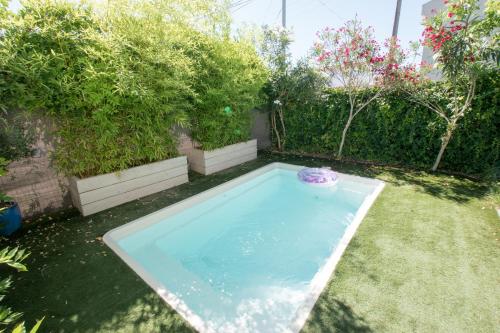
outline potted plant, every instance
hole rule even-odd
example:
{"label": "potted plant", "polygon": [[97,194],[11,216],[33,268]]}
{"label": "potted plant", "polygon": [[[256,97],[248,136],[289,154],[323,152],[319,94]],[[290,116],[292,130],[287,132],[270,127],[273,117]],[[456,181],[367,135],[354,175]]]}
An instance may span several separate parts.
{"label": "potted plant", "polygon": [[208,175],[252,160],[257,158],[257,139],[253,139],[211,150],[206,150],[201,147],[199,148],[194,148],[186,152],[188,159],[190,168],[194,171],[204,175]]}
{"label": "potted plant", "polygon": [[257,158],[257,139],[249,139],[249,128],[248,124],[242,124],[241,119],[237,119],[238,116],[234,114],[231,106],[225,106],[220,113],[221,115],[217,126],[221,126],[222,130],[211,129],[217,138],[206,135],[195,141],[199,144],[186,152],[187,157],[189,162],[189,166],[192,170],[205,175],[211,174],[227,168],[241,164]]}
{"label": "potted plant", "polygon": [[[22,218],[20,210],[18,204],[5,194],[0,191],[0,235],[6,236],[10,235],[16,231],[21,227],[21,222]],[[8,162],[5,158],[0,157],[0,176],[4,175],[6,171],[6,166]]]}
{"label": "potted plant", "polygon": [[193,88],[197,95],[192,107],[189,111],[191,136],[194,143],[193,149],[186,151],[190,168],[195,171],[207,175],[248,161],[257,158],[257,147],[256,140],[251,140],[252,109],[262,102],[260,94],[261,89],[267,78],[267,70],[252,45],[242,40],[236,41],[230,39],[218,40],[209,39],[202,34],[196,34],[191,38],[196,38],[196,46],[191,51],[191,55],[195,60],[195,76]]}

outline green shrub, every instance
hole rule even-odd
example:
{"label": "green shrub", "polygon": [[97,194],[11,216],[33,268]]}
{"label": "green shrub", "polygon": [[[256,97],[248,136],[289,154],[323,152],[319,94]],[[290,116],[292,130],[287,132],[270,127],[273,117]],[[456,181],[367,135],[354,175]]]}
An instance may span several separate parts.
{"label": "green shrub", "polygon": [[[305,60],[300,60],[293,66],[288,64],[285,72],[274,71],[272,77],[266,84],[263,90],[266,98],[266,109],[270,110],[271,134],[273,141],[277,143],[278,150],[286,149],[287,135],[286,121],[287,113],[293,110],[300,110],[306,113],[311,109],[318,107],[323,102],[323,91],[326,84],[326,79]],[[306,123],[302,126],[308,126]]]}
{"label": "green shrub", "polygon": [[[9,12],[8,7],[9,1],[7,0],[0,0],[0,22],[6,17],[7,17]],[[1,26],[0,24],[0,28],[3,28],[2,24]]]}
{"label": "green shrub", "polygon": [[8,115],[8,119],[7,119],[0,115],[0,156],[1,156],[7,159],[14,160],[24,157],[29,156],[31,152],[31,146],[35,140],[35,132],[25,114],[16,111],[13,115]]}
{"label": "green shrub", "polygon": [[[57,121],[56,135],[59,139],[54,156],[56,164],[64,173],[82,177],[115,171],[176,156],[176,136],[173,132],[177,127],[193,127],[193,137],[208,149],[244,140],[249,137],[249,111],[257,102],[258,93],[265,75],[265,70],[252,47],[242,42],[234,42],[227,37],[228,27],[227,3],[216,1],[163,1],[157,5],[146,1],[132,2],[116,0],[96,10],[91,6],[59,0],[31,1],[23,2],[23,7],[18,14],[2,20],[5,30],[0,39],[0,92],[3,97],[0,107],[9,109],[22,108],[43,113]],[[201,34],[195,28],[204,30]]]}
{"label": "green shrub", "polygon": [[[422,168],[430,168],[440,147],[440,139],[445,129],[445,125],[435,114],[411,101],[401,92],[395,91],[387,94],[376,103],[369,106],[368,112],[359,114],[352,126],[345,148],[345,157],[355,159],[407,165]],[[500,95],[500,83],[497,72],[478,80],[477,95],[468,117],[459,123],[442,161],[442,168],[472,174],[478,174],[491,170],[498,162],[500,154],[500,107],[498,99]],[[333,156],[338,147],[340,135],[345,119],[346,111],[349,106],[346,93],[339,89],[332,89],[327,92],[327,97],[324,102],[317,102],[313,107],[297,104],[286,110],[285,119],[287,130],[287,150],[327,154]],[[440,83],[435,83],[432,89],[440,89]]]}
{"label": "green shrub", "polygon": [[190,106],[187,98],[193,95],[189,85],[192,76],[189,67],[189,59],[169,47],[164,30],[157,29],[145,34],[143,28],[148,28],[146,19],[127,17],[106,26],[89,8],[60,1],[31,1],[26,4],[7,29],[1,43],[2,55],[0,85],[11,107],[21,106],[30,110],[42,110],[59,121],[57,134],[60,138],[55,155],[57,165],[66,173],[81,176],[110,172],[145,163],[176,156],[176,141],[170,133],[173,126],[186,124],[186,111]]}
{"label": "green shrub", "polygon": [[[27,271],[27,268],[23,262],[30,253],[26,253],[24,249],[4,247],[0,251],[0,265],[4,266],[8,266],[20,272]],[[4,333],[6,327],[13,327],[11,333],[26,333],[25,322],[18,323],[23,313],[18,312],[14,312],[11,308],[0,303],[0,331]],[[12,279],[10,276],[4,277],[0,280],[0,302],[4,299],[7,292],[13,283]],[[37,321],[37,322],[29,332],[32,333],[36,333],[42,323],[43,319]],[[2,214],[1,209],[0,214]]]}
{"label": "green shrub", "polygon": [[193,59],[195,78],[193,87],[196,93],[194,105],[190,112],[193,139],[205,149],[210,150],[250,139],[251,119],[251,109],[260,104],[259,93],[266,79],[266,70],[252,45],[242,41],[238,42],[226,38],[214,39],[202,34],[191,31],[192,41],[188,48],[184,48],[186,54]]}

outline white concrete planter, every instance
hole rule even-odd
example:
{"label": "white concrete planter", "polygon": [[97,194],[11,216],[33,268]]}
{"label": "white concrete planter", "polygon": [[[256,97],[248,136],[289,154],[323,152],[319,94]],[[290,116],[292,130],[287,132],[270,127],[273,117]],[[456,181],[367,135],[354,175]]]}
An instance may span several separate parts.
{"label": "white concrete planter", "polygon": [[232,167],[257,158],[257,140],[254,139],[249,141],[231,145],[222,148],[209,151],[194,148],[186,152],[190,168],[195,171],[202,174],[207,175]]}
{"label": "white concrete planter", "polygon": [[82,179],[75,177],[70,178],[70,189],[73,203],[76,208],[85,216],[149,195],[184,183],[188,182],[188,172],[186,155],[176,158],[165,160],[127,169],[116,173],[111,173]]}

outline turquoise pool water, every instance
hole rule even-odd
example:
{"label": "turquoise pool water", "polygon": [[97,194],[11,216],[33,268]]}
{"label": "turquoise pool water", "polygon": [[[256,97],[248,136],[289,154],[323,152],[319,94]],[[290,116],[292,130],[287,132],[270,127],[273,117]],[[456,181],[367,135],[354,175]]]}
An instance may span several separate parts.
{"label": "turquoise pool water", "polygon": [[197,325],[199,330],[222,332],[280,332],[291,331],[291,325],[299,309],[310,296],[313,280],[334,252],[367,197],[373,194],[379,183],[373,182],[361,182],[349,177],[341,177],[335,186],[328,188],[316,187],[302,183],[297,178],[297,170],[273,168],[266,172],[148,226],[116,239],[116,246],[126,261],[132,261],[139,274],[145,278],[154,280],[154,286],[164,288],[175,299],[168,302],[175,307],[186,308],[189,313],[186,319],[191,320],[190,315],[203,322],[203,327]]}

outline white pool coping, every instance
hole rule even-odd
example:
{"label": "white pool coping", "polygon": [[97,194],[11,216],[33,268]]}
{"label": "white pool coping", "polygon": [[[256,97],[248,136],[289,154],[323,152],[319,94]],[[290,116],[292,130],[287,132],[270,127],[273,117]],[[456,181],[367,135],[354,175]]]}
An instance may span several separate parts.
{"label": "white pool coping", "polygon": [[[158,294],[162,299],[174,309],[194,328],[201,333],[214,333],[215,329],[207,324],[197,315],[180,299],[150,274],[118,245],[119,240],[137,231],[148,227],[199,203],[207,200],[219,194],[237,186],[249,180],[276,168],[297,171],[305,167],[301,166],[275,162],[260,168],[222,184],[188,198],[116,228],[109,231],[103,236],[104,242]],[[385,186],[384,182],[379,180],[340,173],[338,178],[376,186],[373,192],[367,196],[356,213],[353,220],[346,230],[339,243],[322,268],[316,273],[311,282],[310,289],[305,302],[299,307],[289,327],[289,332],[296,333],[301,330],[321,293],[326,286],[341,257],[369,209]]]}

